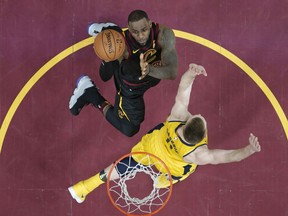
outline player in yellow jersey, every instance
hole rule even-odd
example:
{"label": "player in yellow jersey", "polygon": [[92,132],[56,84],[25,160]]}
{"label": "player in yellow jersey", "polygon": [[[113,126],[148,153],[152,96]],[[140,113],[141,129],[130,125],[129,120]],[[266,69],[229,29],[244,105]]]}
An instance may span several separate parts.
{"label": "player in yellow jersey", "polygon": [[[248,139],[248,143],[245,147],[233,150],[214,149],[210,150],[207,145],[207,122],[200,114],[192,115],[188,110],[189,101],[193,83],[195,79],[198,75],[208,76],[205,70],[201,65],[190,64],[188,70],[182,75],[175,101],[170,114],[165,122],[158,125],[142,137],[141,141],[132,148],[132,152],[145,152],[153,154],[163,160],[171,172],[173,183],[183,180],[193,173],[198,165],[215,164],[227,163],[240,161],[261,150],[258,138],[251,133]],[[68,189],[73,198],[79,203],[83,202],[88,194],[102,184],[107,181],[107,176],[112,165],[88,179],[78,183]],[[142,164],[147,165],[141,156],[137,155],[132,157],[134,159],[124,158],[111,173],[110,179],[116,179],[127,171],[127,167],[136,166],[140,160]],[[167,179],[165,173],[158,177],[157,187],[167,187],[170,183]],[[129,166],[124,165],[129,163]]]}

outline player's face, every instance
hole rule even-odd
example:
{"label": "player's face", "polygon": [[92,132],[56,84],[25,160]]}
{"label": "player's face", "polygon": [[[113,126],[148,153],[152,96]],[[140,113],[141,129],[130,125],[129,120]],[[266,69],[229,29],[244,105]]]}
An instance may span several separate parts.
{"label": "player's face", "polygon": [[146,19],[147,18],[144,18],[140,20],[135,22],[129,22],[128,25],[129,32],[131,33],[133,37],[139,44],[143,46],[146,45],[147,42],[149,38],[151,25],[151,21]]}

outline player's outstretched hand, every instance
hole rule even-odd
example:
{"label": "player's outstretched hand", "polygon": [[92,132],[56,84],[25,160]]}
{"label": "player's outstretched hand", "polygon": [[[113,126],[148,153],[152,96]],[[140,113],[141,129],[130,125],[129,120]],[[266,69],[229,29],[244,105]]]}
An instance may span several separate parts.
{"label": "player's outstretched hand", "polygon": [[142,52],[140,55],[140,61],[141,73],[141,77],[139,77],[139,80],[143,79],[146,75],[148,75],[150,71],[149,72],[149,67],[148,63],[144,60],[144,55]]}
{"label": "player's outstretched hand", "polygon": [[202,75],[201,74],[205,76],[207,76],[207,73],[204,67],[203,66],[192,63],[190,65],[189,63],[189,67],[188,71],[190,71],[192,76],[195,77],[198,75]]}
{"label": "player's outstretched hand", "polygon": [[252,152],[259,152],[261,151],[261,147],[258,140],[258,137],[257,137],[251,133],[250,132],[249,141],[249,146]]}

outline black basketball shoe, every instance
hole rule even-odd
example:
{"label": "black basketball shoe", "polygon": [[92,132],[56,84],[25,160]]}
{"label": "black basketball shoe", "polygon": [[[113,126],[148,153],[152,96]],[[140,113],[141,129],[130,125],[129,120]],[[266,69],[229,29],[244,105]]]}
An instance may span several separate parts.
{"label": "black basketball shoe", "polygon": [[104,100],[104,98],[102,102],[102,97],[98,91],[97,87],[95,86],[93,82],[88,76],[84,75],[80,76],[82,77],[79,77],[76,83],[76,87],[71,97],[69,102],[69,106],[70,112],[74,115],[78,115],[83,107],[91,103],[94,105],[97,104],[95,105],[101,104]]}

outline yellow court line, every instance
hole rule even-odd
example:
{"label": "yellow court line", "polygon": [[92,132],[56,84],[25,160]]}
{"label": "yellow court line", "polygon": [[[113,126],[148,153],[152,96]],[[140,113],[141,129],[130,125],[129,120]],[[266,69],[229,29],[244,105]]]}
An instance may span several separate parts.
{"label": "yellow court line", "polygon": [[[236,56],[227,50],[220,46],[210,41],[195,35],[178,30],[174,30],[176,37],[177,37],[195,42],[207,47],[215,51],[224,56],[233,62],[249,75],[260,88],[268,98],[275,110],[283,126],[287,138],[288,140],[288,126],[287,119],[284,112],[279,103],[271,91],[258,75],[245,63],[240,59]],[[49,61],[34,74],[21,90],[14,100],[7,113],[3,121],[2,125],[0,129],[0,154],[2,149],[4,139],[9,126],[14,115],[20,104],[24,98],[30,90],[41,77],[45,75],[45,73],[62,60],[73,53],[93,43],[93,37],[90,37],[77,43],[66,49],[57,55]]]}
{"label": "yellow court line", "polygon": [[66,49],[57,55],[49,61],[34,74],[21,90],[17,96],[14,100],[7,113],[0,129],[0,154],[1,152],[3,143],[7,130],[14,115],[20,104],[29,91],[42,76],[58,63],[68,56],[77,51],[93,43],[93,38],[91,37],[77,43]]}
{"label": "yellow court line", "polygon": [[239,67],[256,83],[266,96],[269,100],[277,114],[284,129],[284,131],[286,135],[287,141],[288,139],[288,121],[286,116],[278,101],[272,92],[262,79],[244,62],[239,58],[224,48],[208,40],[198,36],[192,34],[177,30],[174,30],[175,36],[184,39],[192,41],[207,47],[217,52],[225,57],[234,63]]}

